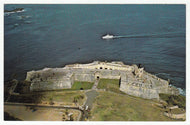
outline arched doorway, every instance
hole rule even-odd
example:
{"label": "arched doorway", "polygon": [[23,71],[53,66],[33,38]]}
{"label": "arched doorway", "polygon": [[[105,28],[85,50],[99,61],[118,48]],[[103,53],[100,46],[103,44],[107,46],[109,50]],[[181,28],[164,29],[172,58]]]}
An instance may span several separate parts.
{"label": "arched doorway", "polygon": [[100,72],[95,72],[95,79],[98,80],[102,77],[101,76]]}
{"label": "arched doorway", "polygon": [[98,81],[100,77],[98,75],[97,77],[96,77]]}

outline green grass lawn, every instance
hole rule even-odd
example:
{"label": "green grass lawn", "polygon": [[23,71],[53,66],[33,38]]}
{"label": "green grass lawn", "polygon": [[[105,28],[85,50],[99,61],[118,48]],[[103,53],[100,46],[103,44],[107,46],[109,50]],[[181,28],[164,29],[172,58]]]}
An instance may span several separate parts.
{"label": "green grass lawn", "polygon": [[73,90],[80,90],[81,88],[85,90],[86,89],[91,89],[94,83],[90,82],[85,82],[75,81],[71,88]]}
{"label": "green grass lawn", "polygon": [[86,92],[82,91],[78,91],[72,90],[67,91],[63,90],[58,90],[60,91],[49,91],[39,92],[35,92],[28,94],[22,94],[18,96],[12,95],[10,99],[10,102],[28,103],[35,103],[37,104],[43,102],[41,101],[45,101],[49,102],[51,98],[52,100],[53,101],[58,102],[62,102],[70,104],[74,103],[73,102],[74,98],[79,97],[81,97],[82,95],[83,98],[78,99],[78,104],[82,105],[84,103],[85,99],[85,97],[86,97],[84,93]]}
{"label": "green grass lawn", "polygon": [[113,88],[119,88],[119,79],[100,79],[98,85],[99,90],[100,89]]}
{"label": "green grass lawn", "polygon": [[[85,97],[85,96],[84,92],[78,91],[56,91],[58,92],[54,91],[49,91],[47,92],[43,92],[43,98],[40,99],[43,101],[49,101],[51,97],[53,99],[51,100],[58,102],[73,103],[74,98],[80,96],[80,95],[84,97]],[[78,104],[83,104],[85,100],[84,98],[82,100],[81,98],[78,102],[80,103]]]}
{"label": "green grass lawn", "polygon": [[97,87],[99,89],[104,89],[119,93],[123,93],[119,90],[119,79],[100,79],[100,80]]}
{"label": "green grass lawn", "polygon": [[99,94],[99,95],[95,100],[94,105],[93,103],[93,108],[91,112],[92,116],[90,119],[92,121],[171,121],[173,120],[163,115],[164,110],[161,108],[152,105],[151,100],[147,100],[139,98],[135,98],[127,95],[118,95],[117,93],[113,93],[100,91]]}

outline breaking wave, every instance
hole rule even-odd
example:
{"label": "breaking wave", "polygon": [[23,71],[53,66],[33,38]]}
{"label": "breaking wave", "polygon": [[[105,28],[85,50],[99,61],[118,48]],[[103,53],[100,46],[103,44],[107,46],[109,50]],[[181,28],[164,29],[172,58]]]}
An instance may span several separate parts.
{"label": "breaking wave", "polygon": [[185,96],[186,94],[186,90],[184,90],[181,88],[176,88],[179,90],[180,94]]}
{"label": "breaking wave", "polygon": [[173,85],[170,86],[177,88],[179,91],[180,95],[182,95],[186,96],[186,90],[175,86]]}

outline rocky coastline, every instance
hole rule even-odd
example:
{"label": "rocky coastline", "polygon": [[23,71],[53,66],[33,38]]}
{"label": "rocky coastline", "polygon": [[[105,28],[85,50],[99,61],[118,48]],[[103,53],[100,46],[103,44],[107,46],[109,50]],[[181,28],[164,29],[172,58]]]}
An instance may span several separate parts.
{"label": "rocky coastline", "polygon": [[20,12],[24,11],[24,8],[16,8],[12,10],[4,10],[4,13],[13,13]]}

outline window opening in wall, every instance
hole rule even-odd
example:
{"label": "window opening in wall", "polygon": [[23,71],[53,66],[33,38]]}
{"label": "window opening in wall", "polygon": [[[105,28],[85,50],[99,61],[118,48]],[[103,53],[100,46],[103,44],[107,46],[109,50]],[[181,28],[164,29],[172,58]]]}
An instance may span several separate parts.
{"label": "window opening in wall", "polygon": [[102,69],[102,67],[99,68]]}
{"label": "window opening in wall", "polygon": [[106,67],[105,69],[107,69]]}

